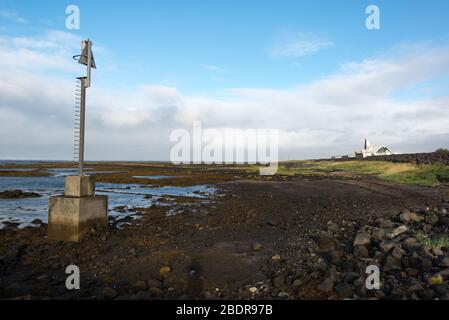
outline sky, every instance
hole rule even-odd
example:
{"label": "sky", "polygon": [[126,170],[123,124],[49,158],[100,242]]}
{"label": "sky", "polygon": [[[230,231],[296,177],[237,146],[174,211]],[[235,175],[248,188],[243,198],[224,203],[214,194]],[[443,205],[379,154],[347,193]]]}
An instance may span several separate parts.
{"label": "sky", "polygon": [[[218,0],[110,1],[0,0],[0,159],[72,160],[72,151],[75,78],[85,71],[71,58],[80,52],[81,39],[91,38],[98,69],[93,71],[92,87],[88,89],[86,140],[86,159],[91,160],[169,160],[171,146],[170,133],[179,128],[191,130],[193,121],[201,121],[203,128],[266,129],[279,129],[280,159],[309,159],[351,153],[362,148],[365,137],[377,145],[387,145],[395,152],[425,152],[449,145],[449,2],[445,0],[388,0],[380,1],[344,0],[293,1],[257,0]],[[365,27],[366,7],[376,5],[380,10],[380,30],[370,30]],[[80,30],[66,29],[66,7],[74,4],[80,8]]]}

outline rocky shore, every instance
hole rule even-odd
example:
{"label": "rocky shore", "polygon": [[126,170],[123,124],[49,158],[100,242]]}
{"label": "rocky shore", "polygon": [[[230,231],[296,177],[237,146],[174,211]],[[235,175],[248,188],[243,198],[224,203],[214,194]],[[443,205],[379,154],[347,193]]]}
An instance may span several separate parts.
{"label": "rocky shore", "polygon": [[[134,209],[137,219],[111,219],[107,230],[94,230],[80,243],[53,242],[46,239],[46,225],[20,230],[8,226],[0,231],[0,297],[10,299],[326,299],[448,299],[449,261],[448,237],[449,217],[449,194],[446,187],[435,188],[401,185],[379,180],[374,177],[317,177],[283,176],[254,180],[245,180],[234,171],[234,181],[217,183],[219,193],[204,203],[181,198],[166,206]],[[79,267],[81,274],[81,290],[68,290],[65,285],[66,267],[73,264]],[[380,273],[380,289],[370,290],[365,286],[367,266],[378,266]]]}
{"label": "rocky shore", "polygon": [[[447,282],[449,278],[449,238],[447,233],[449,225],[448,205],[440,207],[427,208],[416,213],[407,209],[388,218],[379,218],[360,228],[356,233],[352,244],[333,240],[342,238],[339,232],[345,225],[329,224],[328,231],[319,237],[316,248],[322,259],[322,268],[327,271],[317,289],[335,298],[419,299],[449,299],[449,288]],[[363,275],[370,265],[377,266],[381,271],[381,284],[380,289],[371,291],[366,288],[365,281],[367,274]],[[332,250],[320,250],[319,244],[328,241],[332,242]],[[322,240],[328,238],[332,240]]]}

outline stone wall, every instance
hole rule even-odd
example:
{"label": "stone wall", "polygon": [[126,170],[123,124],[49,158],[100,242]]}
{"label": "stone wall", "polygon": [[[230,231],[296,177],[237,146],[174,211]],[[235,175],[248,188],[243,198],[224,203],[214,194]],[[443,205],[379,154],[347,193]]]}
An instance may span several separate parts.
{"label": "stone wall", "polygon": [[369,161],[386,161],[406,163],[425,164],[436,164],[440,163],[442,164],[449,165],[449,150],[440,150],[435,152],[429,153],[402,154],[395,154],[387,156],[377,156],[365,158],[364,160]]}
{"label": "stone wall", "polygon": [[[434,152],[428,153],[401,154],[395,154],[387,156],[375,156],[364,158],[357,158],[357,160],[372,161],[388,161],[402,163],[427,164],[440,164],[449,165],[449,150],[441,149]],[[334,161],[339,161],[343,162],[356,160],[353,158],[341,158],[339,159],[332,159]],[[329,161],[330,159],[319,159],[318,161]]]}

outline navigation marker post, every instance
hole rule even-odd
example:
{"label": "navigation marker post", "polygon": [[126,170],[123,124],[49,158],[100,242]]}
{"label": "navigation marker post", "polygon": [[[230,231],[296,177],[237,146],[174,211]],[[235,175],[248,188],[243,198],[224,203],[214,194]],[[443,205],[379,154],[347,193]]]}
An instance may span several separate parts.
{"label": "navigation marker post", "polygon": [[91,69],[96,67],[95,59],[94,59],[92,51],[92,43],[89,39],[82,41],[82,50],[81,55],[77,55],[73,57],[78,63],[86,66],[86,76],[80,77],[77,78],[80,84],[79,89],[81,90],[77,94],[77,98],[79,98],[77,107],[80,109],[75,111],[80,113],[75,115],[79,115],[78,119],[79,123],[75,122],[76,126],[78,123],[79,127],[74,127],[80,131],[76,132],[80,135],[78,136],[79,140],[75,140],[75,153],[78,157],[79,169],[79,175],[83,175],[84,157],[84,147],[85,125],[86,94],[86,89],[90,87],[91,81]]}
{"label": "navigation marker post", "polygon": [[108,197],[95,195],[95,182],[93,177],[84,174],[84,154],[85,132],[86,104],[86,90],[91,84],[91,69],[96,67],[92,51],[92,42],[88,39],[82,42],[82,53],[73,57],[81,64],[86,66],[86,76],[78,77],[77,103],[75,111],[75,152],[78,162],[78,175],[74,176],[67,176],[65,179],[65,188],[64,195],[49,197],[48,220],[48,238],[54,240],[71,241],[78,242],[93,227],[99,225],[107,228],[108,220]]}

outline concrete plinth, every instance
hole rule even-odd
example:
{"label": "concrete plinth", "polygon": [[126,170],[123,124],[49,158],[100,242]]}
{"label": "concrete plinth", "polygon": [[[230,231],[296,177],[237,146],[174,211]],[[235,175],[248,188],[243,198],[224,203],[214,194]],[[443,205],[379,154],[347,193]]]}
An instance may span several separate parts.
{"label": "concrete plinth", "polygon": [[95,182],[93,176],[81,175],[76,176],[67,176],[65,179],[65,196],[78,197],[83,197],[94,196],[95,186]]}
{"label": "concrete plinth", "polygon": [[[48,231],[47,229],[48,238],[52,240],[57,240],[78,242],[94,226],[108,226],[108,196],[95,196],[93,191],[95,186],[92,178],[87,176],[72,176],[66,178],[65,195],[49,197],[48,220]],[[74,194],[84,195],[82,196],[70,196]]]}

